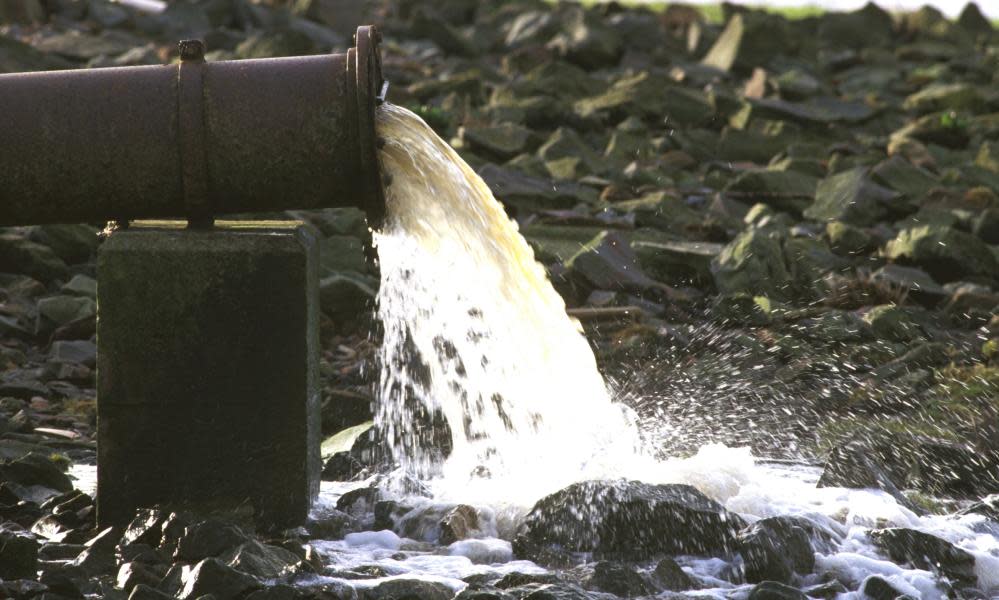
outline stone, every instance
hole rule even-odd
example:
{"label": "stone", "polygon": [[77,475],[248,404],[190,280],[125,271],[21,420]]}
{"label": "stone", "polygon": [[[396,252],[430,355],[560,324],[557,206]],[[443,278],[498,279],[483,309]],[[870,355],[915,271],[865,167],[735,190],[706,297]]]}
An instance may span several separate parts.
{"label": "stone", "polygon": [[734,68],[746,71],[761,66],[766,66],[769,61],[782,53],[793,53],[795,45],[791,39],[787,22],[781,18],[766,14],[761,11],[735,14],[730,17],[723,31],[700,63],[726,72]]}
{"label": "stone", "polygon": [[114,527],[108,527],[86,543],[83,552],[73,561],[72,565],[82,568],[88,575],[93,576],[110,572],[117,566],[116,555],[116,546],[121,538],[122,530]]}
{"label": "stone", "polygon": [[74,488],[72,481],[56,464],[46,456],[35,454],[28,454],[14,460],[0,464],[0,480],[17,483],[22,486],[40,486],[60,492],[71,492]]}
{"label": "stone", "polygon": [[319,485],[318,294],[318,250],[313,231],[297,223],[219,222],[214,230],[189,230],[184,223],[138,223],[112,234],[102,245],[98,257],[100,317],[98,321],[98,458],[97,517],[101,524],[128,524],[137,508],[161,504],[230,509],[250,505],[258,522],[270,525],[296,525],[304,522]]}
{"label": "stone", "polygon": [[636,75],[619,78],[604,94],[578,100],[574,107],[575,112],[584,119],[602,118],[612,123],[618,123],[629,117],[638,117],[648,122],[662,123],[665,117],[667,122],[690,126],[708,121],[715,112],[704,93],[680,86],[667,77],[642,71]]}
{"label": "stone", "polygon": [[887,258],[900,263],[914,265],[924,270],[935,280],[945,283],[976,276],[992,280],[999,279],[999,262],[986,243],[971,234],[950,227],[938,225],[925,225],[902,230],[897,237],[886,245],[884,253]]}
{"label": "stone", "polygon": [[809,596],[797,589],[788,585],[779,582],[769,581],[765,581],[760,583],[751,590],[747,600],[808,600]]}
{"label": "stone", "polygon": [[866,310],[863,316],[864,321],[869,324],[874,335],[880,339],[894,341],[908,341],[923,337],[923,333],[918,324],[914,321],[906,310],[896,305],[879,305]]}
{"label": "stone", "polygon": [[728,294],[745,293],[760,295],[779,300],[789,297],[791,293],[792,277],[785,264],[780,235],[771,231],[753,228],[740,234],[712,261],[712,271],[717,289],[722,293]]}
{"label": "stone", "polygon": [[128,600],[172,600],[173,596],[159,591],[154,587],[147,584],[143,584],[139,583],[134,587],[128,597]]}
{"label": "stone", "polygon": [[68,264],[76,264],[83,263],[93,258],[99,243],[98,232],[97,228],[84,224],[68,225],[64,224],[50,225],[33,226],[29,231],[29,239],[49,247],[58,256]]}
{"label": "stone", "polygon": [[999,244],[999,208],[987,208],[979,213],[979,215],[975,218],[972,231],[980,239],[984,242],[994,246]]}
{"label": "stone", "polygon": [[236,57],[246,59],[296,56],[313,54],[316,50],[313,42],[307,34],[291,29],[286,29],[267,32],[262,32],[251,35],[235,48]]}
{"label": "stone", "polygon": [[893,40],[895,25],[892,16],[873,2],[868,2],[863,8],[850,12],[839,12],[831,11],[823,12],[819,19],[817,37],[822,46],[853,48],[888,45]]}
{"label": "stone", "polygon": [[967,32],[975,34],[982,34],[989,35],[993,33],[994,29],[989,19],[984,16],[976,2],[967,2],[956,20],[956,25]]}
{"label": "stone", "polygon": [[548,10],[543,11],[525,11],[516,16],[511,23],[504,39],[504,45],[511,50],[527,45],[538,44],[548,39],[558,31],[559,24],[554,13]]}
{"label": "stone", "polygon": [[97,292],[97,281],[91,277],[79,274],[74,276],[59,290],[66,294],[90,298],[96,300]]}
{"label": "stone", "polygon": [[264,580],[275,579],[294,574],[301,562],[299,557],[287,549],[278,546],[261,544],[253,539],[230,551],[220,558],[226,564],[242,573],[248,574]]}
{"label": "stone", "polygon": [[660,560],[651,574],[651,578],[655,585],[662,589],[670,591],[684,591],[697,587],[693,578],[685,572],[673,558],[667,557]]}
{"label": "stone", "polygon": [[363,241],[357,237],[349,235],[332,235],[324,238],[319,242],[321,278],[331,273],[335,274],[342,271],[351,271],[363,273],[369,270]]}
{"label": "stone", "polygon": [[925,271],[921,269],[894,264],[887,264],[870,275],[873,282],[884,284],[896,289],[906,290],[911,298],[933,305],[948,296],[948,292]]}
{"label": "stone", "polygon": [[861,586],[860,590],[864,597],[873,600],[896,600],[903,599],[908,600],[909,597],[895,587],[888,581],[884,578],[878,575],[873,575],[865,579]]}
{"label": "stone", "polygon": [[884,490],[904,506],[912,508],[911,502],[901,493],[900,488],[905,485],[905,470],[897,467],[889,468],[882,464],[885,456],[865,444],[859,443],[847,443],[834,448],[826,459],[822,474],[816,485],[818,487],[843,487],[857,489],[873,488]]}
{"label": "stone", "polygon": [[722,251],[724,245],[707,242],[666,241],[658,242],[636,240],[632,242],[631,246],[637,258],[640,269],[654,279],[667,284],[677,286],[689,285],[701,288],[713,285],[711,266],[712,262]]}
{"label": "stone", "polygon": [[608,593],[620,598],[631,598],[651,595],[653,591],[637,571],[624,564],[605,561],[600,561],[593,566],[593,573],[582,583],[585,588]]}
{"label": "stone", "polygon": [[[506,205],[516,210],[533,211],[570,208],[586,200],[585,194],[591,193],[577,184],[560,182],[556,183],[546,178],[534,177],[490,164],[479,169],[478,173],[489,186],[497,198]],[[591,198],[596,199],[595,192]]]}
{"label": "stone", "polygon": [[825,296],[827,289],[823,282],[827,274],[850,272],[851,265],[849,261],[832,252],[824,240],[805,237],[795,237],[787,240],[783,246],[784,261],[788,265],[790,274],[795,284],[795,291],[807,297],[813,297],[820,298]]}
{"label": "stone", "polygon": [[565,263],[570,272],[583,283],[593,289],[612,290],[640,291],[656,287],[657,283],[642,272],[635,254],[626,240],[617,233],[605,231],[599,234],[582,248]]}
{"label": "stone", "polygon": [[97,350],[96,345],[92,342],[84,340],[77,341],[57,341],[53,342],[50,354],[51,359],[57,362],[63,362],[83,364],[89,367],[94,367],[96,363]]}
{"label": "stone", "polygon": [[875,238],[866,231],[841,221],[829,221],[826,225],[826,234],[832,251],[838,254],[847,256],[868,253],[876,247]]}
{"label": "stone", "polygon": [[449,511],[440,521],[440,534],[437,542],[442,545],[448,545],[460,540],[470,538],[480,527],[477,510],[469,505],[458,505]]}
{"label": "stone", "polygon": [[253,590],[263,587],[257,579],[232,568],[215,558],[207,558],[196,565],[185,577],[183,587],[176,597],[182,600],[194,600],[208,594],[219,600],[236,600],[243,597]]}
{"label": "stone", "polygon": [[555,549],[565,552],[593,552],[595,557],[611,560],[644,560],[662,554],[714,555],[727,553],[734,549],[736,532],[742,520],[688,485],[654,485],[632,481],[610,482],[587,481],[575,484],[539,500],[527,515],[513,544],[514,553],[519,558],[537,560],[545,556],[546,550]]}
{"label": "stone", "polygon": [[919,199],[928,191],[939,184],[938,179],[927,170],[912,164],[902,156],[894,155],[875,166],[871,172],[871,178],[876,182],[900,193],[911,199]]}
{"label": "stone", "polygon": [[25,578],[26,579],[33,579],[37,576],[39,543],[30,537],[6,531],[0,531],[0,579],[9,580]]}
{"label": "stone", "polygon": [[65,262],[48,247],[28,240],[16,234],[0,234],[0,272],[19,273],[35,278],[41,281],[49,281],[67,276],[67,267]]}
{"label": "stone", "polygon": [[586,10],[572,10],[569,15],[562,18],[564,31],[550,41],[548,47],[565,60],[586,69],[597,69],[616,66],[623,53],[622,41],[617,32],[594,19],[586,20]]}
{"label": "stone", "polygon": [[360,314],[369,310],[372,306],[377,293],[377,281],[373,278],[354,273],[344,272],[331,275],[320,280],[319,285],[319,296],[322,312],[334,319],[340,321],[354,319]]}
{"label": "stone", "polygon": [[71,296],[55,296],[44,298],[38,302],[38,310],[39,316],[56,325],[65,325],[78,321],[95,317],[97,313],[97,306],[94,300],[85,297]]}
{"label": "stone", "polygon": [[450,588],[442,583],[415,579],[391,579],[364,591],[363,600],[399,600],[408,599],[431,600],[451,600],[455,594]]}
{"label": "stone", "polygon": [[175,558],[189,562],[196,562],[209,557],[216,557],[226,551],[236,547],[247,541],[248,537],[238,526],[218,518],[210,518],[187,527],[184,534],[178,541],[175,554]]}
{"label": "stone", "polygon": [[[565,158],[577,159],[582,165],[582,174],[590,174],[602,171],[602,161],[599,154],[588,145],[574,130],[567,128],[558,128],[538,150],[538,156],[546,163],[546,167],[551,163]],[[551,166],[547,168],[554,178],[561,178],[552,172]]]}
{"label": "stone", "polygon": [[871,181],[865,168],[859,167],[824,178],[817,186],[814,203],[803,212],[804,216],[809,219],[821,221],[837,220],[859,226],[870,226],[885,218],[890,214],[897,211],[898,194]]}
{"label": "stone", "polygon": [[981,515],[994,522],[999,524],[999,494],[993,494],[983,498],[979,501],[958,512],[961,515],[972,514]]}
{"label": "stone", "polygon": [[977,112],[984,108],[986,101],[981,91],[975,86],[965,83],[935,83],[924,87],[917,92],[907,97],[902,104],[903,109],[923,114],[924,113],[944,111],[952,111]]}
{"label": "stone", "polygon": [[793,171],[784,171],[755,169],[742,172],[726,186],[724,192],[729,196],[748,204],[764,203],[779,211],[799,214],[813,202],[818,182],[816,178]]}
{"label": "stone", "polygon": [[901,564],[909,564],[916,568],[941,573],[947,577],[967,585],[977,584],[977,577],[975,569],[976,560],[974,555],[939,537],[912,529],[898,527],[872,531],[869,535],[874,544],[895,562]]}
{"label": "stone", "polygon": [[142,585],[154,587],[160,583],[161,576],[142,563],[133,561],[122,564],[119,569],[116,578],[116,586],[130,594],[137,586]]}
{"label": "stone", "polygon": [[533,132],[525,127],[512,123],[502,123],[497,125],[483,126],[464,126],[459,128],[458,136],[463,146],[485,157],[496,160],[506,161],[528,150],[534,138]]}
{"label": "stone", "polygon": [[792,582],[796,573],[803,575],[811,573],[815,564],[814,554],[807,530],[792,517],[770,517],[761,520],[739,534],[738,543],[739,551],[743,558],[746,580],[751,583],[760,583],[766,581],[773,581],[787,584]]}

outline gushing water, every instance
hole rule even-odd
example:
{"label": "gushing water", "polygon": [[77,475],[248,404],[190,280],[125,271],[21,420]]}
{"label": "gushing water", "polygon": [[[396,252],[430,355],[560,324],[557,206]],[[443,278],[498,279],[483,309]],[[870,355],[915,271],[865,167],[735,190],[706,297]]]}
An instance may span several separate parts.
{"label": "gushing water", "polygon": [[[384,229],[375,236],[382,271],[377,311],[385,329],[381,355],[381,401],[376,420],[384,430],[397,459],[421,478],[429,479],[437,495],[466,501],[503,499],[523,505],[582,478],[621,477],[623,467],[645,460],[639,447],[639,437],[627,408],[612,402],[589,345],[522,236],[480,177],[413,112],[388,104],[379,111],[378,130],[387,142],[380,153],[383,169],[394,178],[387,190],[387,219]],[[448,445],[448,426],[453,447],[447,459],[441,457],[440,447]]]}

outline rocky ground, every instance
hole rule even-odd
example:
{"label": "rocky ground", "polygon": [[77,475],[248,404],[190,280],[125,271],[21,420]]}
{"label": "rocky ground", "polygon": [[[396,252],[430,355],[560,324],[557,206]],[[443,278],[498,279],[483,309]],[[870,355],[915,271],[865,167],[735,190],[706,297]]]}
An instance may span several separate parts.
{"label": "rocky ground", "polygon": [[[893,16],[870,4],[860,11],[799,19],[724,6],[720,23],[684,6],[644,8],[540,2],[299,0],[286,6],[238,0],[172,2],[158,15],[102,0],[0,0],[0,72],[152,64],[176,60],[176,39],[203,37],[213,60],[344,51],[358,23],[379,22],[385,31],[384,70],[392,85],[389,100],[419,112],[480,173],[516,219],[575,316],[584,323],[609,378],[650,427],[669,420],[672,433],[656,440],[664,453],[683,453],[710,439],[754,445],[758,452],[826,461],[825,484],[881,487],[918,510],[950,510],[948,499],[972,502],[999,490],[999,50],[999,34],[972,4],[953,22],[931,9]],[[95,272],[98,224],[12,228],[0,232],[0,468],[0,597],[100,597],[295,597],[288,587],[258,591],[259,581],[323,571],[308,538],[338,535],[351,528],[340,516],[299,531],[252,536],[247,525],[153,512],[141,514],[127,530],[94,531],[93,505],[64,473],[70,464],[94,461]],[[363,256],[368,230],[358,210],[288,214],[309,220],[323,232],[324,433],[368,422],[374,342],[367,337],[378,272]],[[512,580],[465,593],[464,598],[584,598],[583,587],[628,596],[687,587],[666,560],[663,568],[641,576],[611,561],[549,593],[550,581]],[[774,523],[714,535],[718,553],[761,544],[763,556],[801,541],[800,524]],[[941,555],[959,584],[967,584],[966,557],[938,541],[921,539],[922,557]],[[333,458],[327,475],[339,478],[369,467],[371,453],[359,447]],[[901,562],[927,559],[904,554],[916,534],[886,531],[879,541]],[[366,598],[451,597],[440,590],[374,590]],[[746,581],[791,580],[798,566],[775,560],[773,569]],[[527,533],[515,550],[540,562],[553,557]],[[655,507],[677,491],[629,490]],[[800,591],[762,586],[757,598],[800,598]],[[566,543],[600,554],[592,531]],[[722,509],[688,497],[708,518]],[[973,509],[997,518],[994,499]],[[893,590],[871,590],[869,596],[894,598]],[[329,589],[315,597],[341,597]]]}

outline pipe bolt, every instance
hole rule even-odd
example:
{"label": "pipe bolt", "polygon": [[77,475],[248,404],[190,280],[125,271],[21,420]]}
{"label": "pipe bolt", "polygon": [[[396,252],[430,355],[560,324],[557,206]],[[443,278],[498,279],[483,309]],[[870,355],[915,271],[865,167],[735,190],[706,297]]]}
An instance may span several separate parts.
{"label": "pipe bolt", "polygon": [[186,62],[191,61],[204,62],[205,52],[206,51],[204,41],[197,39],[183,40],[178,43],[181,61]]}

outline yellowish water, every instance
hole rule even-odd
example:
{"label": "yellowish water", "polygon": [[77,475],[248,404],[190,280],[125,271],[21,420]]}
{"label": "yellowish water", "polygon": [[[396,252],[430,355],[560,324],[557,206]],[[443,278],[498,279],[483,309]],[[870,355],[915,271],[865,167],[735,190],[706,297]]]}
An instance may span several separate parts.
{"label": "yellowish water", "polygon": [[[529,246],[481,178],[415,114],[401,107],[386,105],[379,109],[377,129],[387,142],[381,151],[382,168],[393,180],[387,191],[387,223],[375,236],[382,276],[377,308],[384,327],[380,399],[377,421],[385,428],[405,466],[429,481],[438,495],[464,501],[503,499],[529,506],[536,498],[587,477],[623,477],[622,467],[639,457],[638,434],[625,407],[612,402],[590,347]],[[426,447],[442,437],[438,419],[437,431],[418,415],[437,413],[448,423],[454,448],[446,462]]]}

